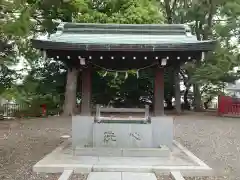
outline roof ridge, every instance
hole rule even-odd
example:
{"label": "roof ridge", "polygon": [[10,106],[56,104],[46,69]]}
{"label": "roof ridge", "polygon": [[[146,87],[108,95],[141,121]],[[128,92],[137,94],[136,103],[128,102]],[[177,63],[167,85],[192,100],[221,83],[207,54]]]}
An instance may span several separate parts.
{"label": "roof ridge", "polygon": [[78,33],[99,34],[149,34],[154,35],[152,34],[161,35],[187,35],[190,29],[188,25],[182,24],[115,24],[85,23],[62,23],[57,28],[58,32],[65,33]]}

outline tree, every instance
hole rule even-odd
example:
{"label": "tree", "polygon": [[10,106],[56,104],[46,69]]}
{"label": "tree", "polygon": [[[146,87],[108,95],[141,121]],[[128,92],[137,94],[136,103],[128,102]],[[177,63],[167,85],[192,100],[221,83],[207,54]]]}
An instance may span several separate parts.
{"label": "tree", "polygon": [[9,91],[4,94],[7,99],[12,99],[13,96],[16,102],[22,105],[27,108],[24,113],[33,113],[40,115],[40,108],[44,103],[47,107],[48,113],[55,111],[55,113],[60,112],[63,104],[64,98],[65,85],[66,73],[66,67],[61,63],[56,61],[50,60],[46,60],[41,64],[36,65],[30,70],[28,75],[24,78],[22,83],[13,85],[7,90]]}
{"label": "tree", "polygon": [[31,27],[30,14],[31,8],[26,6],[25,1],[16,0],[12,1],[2,0],[0,2],[0,60],[0,78],[1,86],[0,94],[7,90],[12,84],[15,79],[20,76],[13,70],[8,67],[14,65],[19,62],[19,60],[22,55],[23,51],[21,51],[22,47],[25,42],[25,38],[30,32]]}
{"label": "tree", "polygon": [[0,96],[6,89],[10,88],[14,79],[14,73],[16,73],[5,66],[4,65],[0,65],[0,69],[1,67],[0,72]]}
{"label": "tree", "polygon": [[[206,102],[213,97],[213,91],[215,95],[220,93],[224,89],[222,88],[218,88],[217,92],[215,87],[220,84],[224,87],[224,83],[234,82],[234,81],[239,78],[237,73],[232,73],[233,68],[239,66],[239,59],[236,52],[234,53],[237,49],[236,45],[232,45],[231,40],[234,36],[239,38],[239,34],[237,34],[239,22],[239,19],[235,18],[240,14],[240,1],[230,1],[226,3],[223,1],[218,1],[210,0],[205,6],[207,16],[208,17],[202,20],[199,17],[199,22],[196,26],[196,33],[198,38],[205,40],[210,37],[219,39],[220,43],[217,49],[215,54],[209,54],[209,56],[206,56],[205,60],[197,63],[196,70],[193,78],[198,84],[202,84],[203,90],[208,86],[213,87],[209,94],[210,96]],[[197,92],[199,97],[201,92]],[[207,74],[209,77],[205,78]]]}
{"label": "tree", "polygon": [[[236,47],[229,48],[229,44],[233,36],[239,38],[239,22],[240,2],[236,0],[229,1],[227,2],[223,0],[203,0],[197,1],[189,0],[191,1],[181,0],[161,0],[161,7],[165,12],[166,23],[186,23],[191,25],[192,31],[197,36],[198,40],[206,40],[210,38],[214,38],[219,39],[222,49],[225,43],[226,52],[231,52],[234,48],[236,51]],[[195,110],[201,110],[201,95],[199,83],[200,79],[204,79],[204,74],[200,74],[199,75],[200,71],[195,69],[201,69],[208,66],[208,69],[205,69],[205,72],[210,72],[219,67],[220,69],[221,63],[217,63],[213,64],[209,58],[206,58],[201,61],[196,61],[195,66],[191,63],[182,67],[181,71],[181,75],[185,85],[186,89],[184,95],[185,102],[187,105],[187,94],[192,84],[194,87],[194,94]],[[223,70],[223,72],[227,74],[233,67],[232,65],[238,66],[235,57],[235,63],[229,62],[229,58],[226,57],[222,57],[221,61],[227,63],[231,63],[225,67],[230,67]],[[221,48],[217,48],[216,53],[222,53]],[[222,80],[218,75],[218,83]],[[198,78],[194,77],[198,76]]]}

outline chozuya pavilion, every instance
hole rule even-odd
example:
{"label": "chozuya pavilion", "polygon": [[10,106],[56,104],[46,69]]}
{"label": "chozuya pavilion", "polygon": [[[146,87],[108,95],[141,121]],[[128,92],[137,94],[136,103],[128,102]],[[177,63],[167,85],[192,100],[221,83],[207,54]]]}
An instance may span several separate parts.
{"label": "chozuya pavilion", "polygon": [[[204,41],[198,41],[196,36],[192,35],[190,28],[186,25],[168,25],[150,24],[152,25],[140,24],[136,25],[130,24],[89,24],[61,23],[58,27],[56,33],[51,35],[49,39],[33,39],[33,46],[36,48],[46,52],[47,57],[62,61],[68,66],[70,75],[73,69],[77,69],[81,70],[82,85],[82,94],[81,111],[80,115],[72,115],[72,136],[69,144],[65,145],[40,161],[34,166],[34,170],[38,172],[62,172],[66,169],[74,170],[75,172],[108,171],[124,172],[138,170],[138,172],[165,172],[178,171],[186,175],[192,170],[196,173],[211,170],[208,166],[180,145],[180,144],[173,140],[173,118],[168,116],[164,116],[164,68],[171,66],[175,68],[175,83],[176,111],[181,112],[180,98],[179,71],[180,66],[187,61],[200,60],[203,53],[214,50],[216,42],[212,40]],[[154,101],[154,111],[152,117],[147,106],[143,109],[137,108],[109,108],[96,105],[96,115],[91,116],[91,72],[101,67],[111,71],[122,72],[132,69],[140,70],[138,69],[152,68],[155,73]],[[76,95],[76,79],[72,79],[72,83],[68,84],[66,88],[73,93],[73,100]],[[133,114],[129,117],[119,116],[117,117],[107,116],[106,113],[127,113]],[[81,157],[90,158],[89,161],[79,158]],[[70,150],[75,153],[67,154]],[[182,157],[184,153],[185,152],[186,157]],[[139,113],[144,115],[141,118]],[[73,103],[70,108],[74,108]],[[55,157],[60,157],[61,161]],[[117,158],[114,162],[112,158]],[[138,116],[134,116],[137,112]]]}

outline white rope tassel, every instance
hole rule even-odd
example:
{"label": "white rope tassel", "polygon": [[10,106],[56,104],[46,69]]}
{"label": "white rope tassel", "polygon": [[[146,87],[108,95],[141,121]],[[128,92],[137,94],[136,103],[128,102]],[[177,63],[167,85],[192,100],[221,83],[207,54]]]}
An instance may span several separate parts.
{"label": "white rope tassel", "polygon": [[83,58],[80,56],[78,57],[80,61],[80,65],[86,65],[85,58]]}
{"label": "white rope tassel", "polygon": [[118,76],[118,72],[116,72],[115,75],[115,80]]}
{"label": "white rope tassel", "polygon": [[103,77],[107,77],[105,76],[109,73],[106,71],[103,76]]}
{"label": "white rope tassel", "polygon": [[129,78],[128,77],[128,72],[126,71],[125,75],[125,79]]}
{"label": "white rope tassel", "polygon": [[43,60],[46,60],[47,56],[46,51],[43,51]]}
{"label": "white rope tassel", "polygon": [[205,59],[205,52],[202,52],[201,61],[204,61]]}
{"label": "white rope tassel", "polygon": [[139,70],[136,71],[137,76],[137,80],[139,77]]}

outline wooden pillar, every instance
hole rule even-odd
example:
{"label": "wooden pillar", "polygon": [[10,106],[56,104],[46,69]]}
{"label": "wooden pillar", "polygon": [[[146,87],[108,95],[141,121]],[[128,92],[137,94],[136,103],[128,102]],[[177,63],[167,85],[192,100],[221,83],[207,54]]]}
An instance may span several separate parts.
{"label": "wooden pillar", "polygon": [[181,113],[181,99],[180,84],[179,72],[180,70],[180,65],[178,66],[176,66],[174,70],[174,79],[175,83],[174,81],[175,87],[174,87],[175,89],[175,109],[177,113]]}
{"label": "wooden pillar", "polygon": [[83,115],[90,116],[91,114],[91,84],[92,86],[91,79],[91,68],[89,67],[87,68],[83,68],[82,71],[82,84],[81,101],[81,115]]}
{"label": "wooden pillar", "polygon": [[155,73],[155,77],[154,92],[154,115],[156,116],[160,116],[164,115],[164,69],[162,68],[157,68]]}
{"label": "wooden pillar", "polygon": [[65,97],[63,113],[65,115],[70,116],[74,114],[74,110],[76,105],[76,91],[77,83],[78,69],[73,67],[74,68],[68,68],[67,77],[66,88],[65,93]]}

